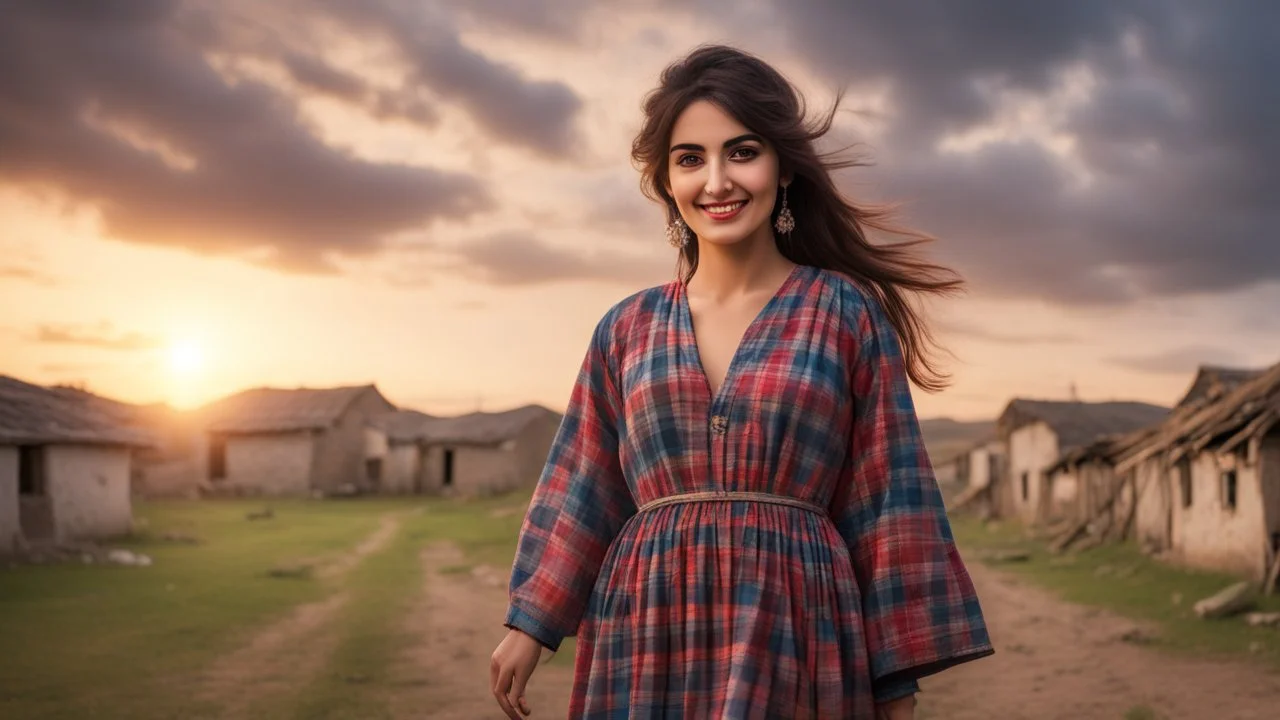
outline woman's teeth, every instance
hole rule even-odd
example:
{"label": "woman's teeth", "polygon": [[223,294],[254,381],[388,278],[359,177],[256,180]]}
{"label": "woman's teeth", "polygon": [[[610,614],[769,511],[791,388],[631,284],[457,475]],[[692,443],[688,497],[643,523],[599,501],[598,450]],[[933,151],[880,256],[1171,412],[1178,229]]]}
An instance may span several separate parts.
{"label": "woman's teeth", "polygon": [[712,214],[725,214],[736,210],[744,205],[745,201],[738,201],[738,202],[722,205],[708,205],[703,207]]}

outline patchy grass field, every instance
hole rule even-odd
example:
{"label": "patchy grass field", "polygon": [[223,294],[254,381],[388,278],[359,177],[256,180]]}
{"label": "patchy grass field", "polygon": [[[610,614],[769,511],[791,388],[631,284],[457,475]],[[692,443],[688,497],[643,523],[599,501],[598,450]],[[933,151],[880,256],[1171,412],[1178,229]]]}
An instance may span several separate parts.
{"label": "patchy grass field", "polygon": [[[1262,661],[1280,670],[1280,629],[1248,627],[1240,616],[1207,622],[1194,616],[1193,605],[1241,579],[1233,576],[1176,567],[1144,555],[1133,543],[1106,545],[1075,554],[1052,555],[1044,542],[1026,537],[1016,522],[984,523],[966,514],[951,519],[958,543],[977,561],[992,550],[1022,550],[1030,553],[1029,561],[989,563],[1026,578],[1054,592],[1067,601],[1108,609],[1135,620],[1154,621],[1160,628],[1159,636],[1150,640],[1151,646],[1199,655],[1208,654]],[[1257,610],[1280,611],[1280,595],[1260,598]]]}
{"label": "patchy grass field", "polygon": [[[144,503],[134,507],[140,530],[136,536],[113,544],[152,556],[152,567],[127,567],[75,564],[0,568],[0,634],[6,651],[0,653],[0,716],[29,719],[90,717],[171,718],[226,717],[231,703],[252,717],[387,718],[386,695],[391,692],[389,667],[412,639],[400,632],[401,620],[424,582],[418,555],[425,543],[449,538],[465,550],[468,563],[486,563],[505,572],[513,554],[525,498],[509,497],[470,502],[431,499],[323,501],[271,501],[274,518],[249,522],[245,514],[263,508],[264,501]],[[320,664],[303,685],[232,698],[239,688],[208,688],[207,671],[217,660],[253,643],[256,635],[309,604],[321,605],[328,598],[332,616],[315,637],[285,638],[266,673],[287,681],[292,664]],[[376,546],[358,549],[391,518],[396,521]],[[160,539],[168,532],[197,537],[195,546]],[[250,692],[258,676],[250,674],[242,689]]]}

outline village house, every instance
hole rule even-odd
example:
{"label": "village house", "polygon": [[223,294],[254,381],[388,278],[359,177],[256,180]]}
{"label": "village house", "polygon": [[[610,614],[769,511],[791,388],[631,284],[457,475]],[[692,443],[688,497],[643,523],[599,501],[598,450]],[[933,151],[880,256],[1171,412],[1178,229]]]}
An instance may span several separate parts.
{"label": "village house", "polygon": [[1206,366],[1200,368],[1188,389],[1162,423],[1131,432],[1103,437],[1090,444],[1065,452],[1048,471],[1052,483],[1065,483],[1078,488],[1073,509],[1076,519],[1092,521],[1094,534],[1104,533],[1114,538],[1136,537],[1146,546],[1158,549],[1169,547],[1172,490],[1159,456],[1149,454],[1143,462],[1126,464],[1123,475],[1117,473],[1116,466],[1121,459],[1131,457],[1152,443],[1153,439],[1166,428],[1174,426],[1244,382],[1260,375],[1262,371],[1233,369]]}
{"label": "village house", "polygon": [[0,552],[13,552],[42,541],[56,543],[112,537],[129,533],[133,525],[130,486],[132,452],[150,446],[152,441],[145,433],[123,426],[80,401],[57,391],[0,375]]}
{"label": "village house", "polygon": [[562,418],[560,414],[538,405],[530,405],[503,412],[478,412],[456,417],[437,417],[413,411],[404,411],[383,417],[376,424],[387,437],[384,487],[390,492],[481,496],[495,494],[534,484],[540,476]]}
{"label": "village house", "polygon": [[1149,404],[1129,401],[1093,402],[1014,399],[1006,407],[997,422],[997,434],[1008,450],[1002,486],[995,488],[995,492],[1002,495],[997,504],[1010,508],[1010,514],[1028,523],[1038,523],[1074,514],[1079,478],[1070,474],[1049,474],[1064,454],[1092,443],[1106,436],[1125,433],[1156,425],[1167,417],[1170,409]]}
{"label": "village house", "polygon": [[325,495],[376,492],[380,483],[381,463],[376,444],[378,434],[369,432],[374,419],[397,410],[373,385],[317,389],[307,388],[291,389],[261,388],[244,391],[211,403],[195,412],[204,434],[199,454],[202,471],[201,489],[205,494],[290,496]]}
{"label": "village house", "polygon": [[105,397],[75,386],[59,385],[48,388],[108,418],[117,426],[138,429],[153,440],[152,446],[134,449],[131,461],[131,492],[136,497],[152,498],[197,497],[199,474],[196,455],[200,433],[182,413],[163,403],[132,404]]}
{"label": "village house", "polygon": [[1012,509],[1005,497],[1006,493],[996,492],[1000,487],[999,478],[1003,477],[1007,460],[1006,446],[998,437],[986,437],[956,456],[951,464],[955,469],[955,477],[962,490],[953,503],[956,508],[967,507],[977,511],[981,517],[991,517],[1009,513]]}
{"label": "village house", "polygon": [[435,420],[434,416],[414,410],[401,410],[381,416],[374,420],[371,427],[371,461],[376,460],[380,465],[381,479],[380,488],[382,493],[396,495],[423,494],[426,488],[426,475],[425,468],[426,446],[423,429],[428,421]]}
{"label": "village house", "polygon": [[1270,571],[1280,550],[1280,363],[1264,371],[1202,369],[1171,417],[1156,430],[1114,456],[1115,474],[1133,478],[1138,497],[1134,533],[1141,543],[1189,566],[1233,572],[1261,579]]}

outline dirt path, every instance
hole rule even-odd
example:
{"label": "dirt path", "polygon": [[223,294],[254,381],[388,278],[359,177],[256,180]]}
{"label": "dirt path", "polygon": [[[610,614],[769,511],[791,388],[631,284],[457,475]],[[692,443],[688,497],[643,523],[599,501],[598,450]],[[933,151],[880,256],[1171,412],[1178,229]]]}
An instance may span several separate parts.
{"label": "dirt path", "polygon": [[[1113,614],[1066,603],[1009,575],[974,562],[969,564],[998,648],[997,655],[924,680],[918,717],[922,720],[1122,720],[1128,711],[1145,705],[1167,720],[1261,720],[1274,717],[1280,702],[1280,676],[1243,662],[1227,663],[1172,656],[1130,641],[1136,634],[1153,634],[1151,629]],[[487,687],[489,654],[506,631],[499,625],[505,608],[505,575],[492,569],[464,572],[466,560],[456,547],[436,544],[421,554],[427,577],[420,605],[413,612],[404,631],[422,639],[398,669],[400,692],[393,702],[395,718],[424,717],[457,720],[499,716]],[[541,665],[529,686],[536,717],[563,719],[572,678],[570,667]]]}
{"label": "dirt path", "polygon": [[[222,718],[248,718],[254,705],[278,693],[295,692],[324,668],[340,633],[324,632],[347,601],[347,593],[337,590],[326,599],[297,607],[284,617],[257,631],[244,645],[214,661],[201,677],[196,696],[204,701],[220,705]],[[337,584],[365,558],[385,547],[399,529],[402,518],[394,513],[379,517],[379,526],[352,549],[318,566],[315,576]]]}
{"label": "dirt path", "polygon": [[[433,544],[421,553],[425,579],[420,601],[408,617],[404,631],[423,640],[411,649],[395,672],[400,691],[392,700],[393,717],[408,720],[429,717],[435,720],[468,720],[503,717],[488,688],[490,654],[507,632],[501,624],[506,610],[506,572],[480,565],[471,571],[461,550],[450,544]],[[529,684],[528,700],[536,718],[565,718],[573,671],[567,666],[544,664],[537,669]]]}
{"label": "dirt path", "polygon": [[1280,712],[1280,675],[1243,663],[1224,663],[1172,656],[1123,639],[1133,633],[1152,632],[1147,628],[1113,614],[1070,604],[1006,574],[972,561],[969,565],[998,651],[994,656],[953,669],[922,682],[921,715],[927,720],[945,718],[949,720],[1039,720],[1122,719],[1130,709],[1145,705],[1169,720],[1237,720],[1275,718]]}

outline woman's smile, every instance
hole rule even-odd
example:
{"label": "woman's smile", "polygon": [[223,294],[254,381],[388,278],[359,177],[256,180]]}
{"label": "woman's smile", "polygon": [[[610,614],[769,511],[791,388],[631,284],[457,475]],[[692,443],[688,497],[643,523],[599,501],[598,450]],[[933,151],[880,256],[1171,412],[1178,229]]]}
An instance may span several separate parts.
{"label": "woman's smile", "polygon": [[748,200],[738,200],[733,202],[710,204],[704,204],[699,206],[704,213],[713,220],[718,222],[722,222],[730,220],[737,216],[748,203]]}

